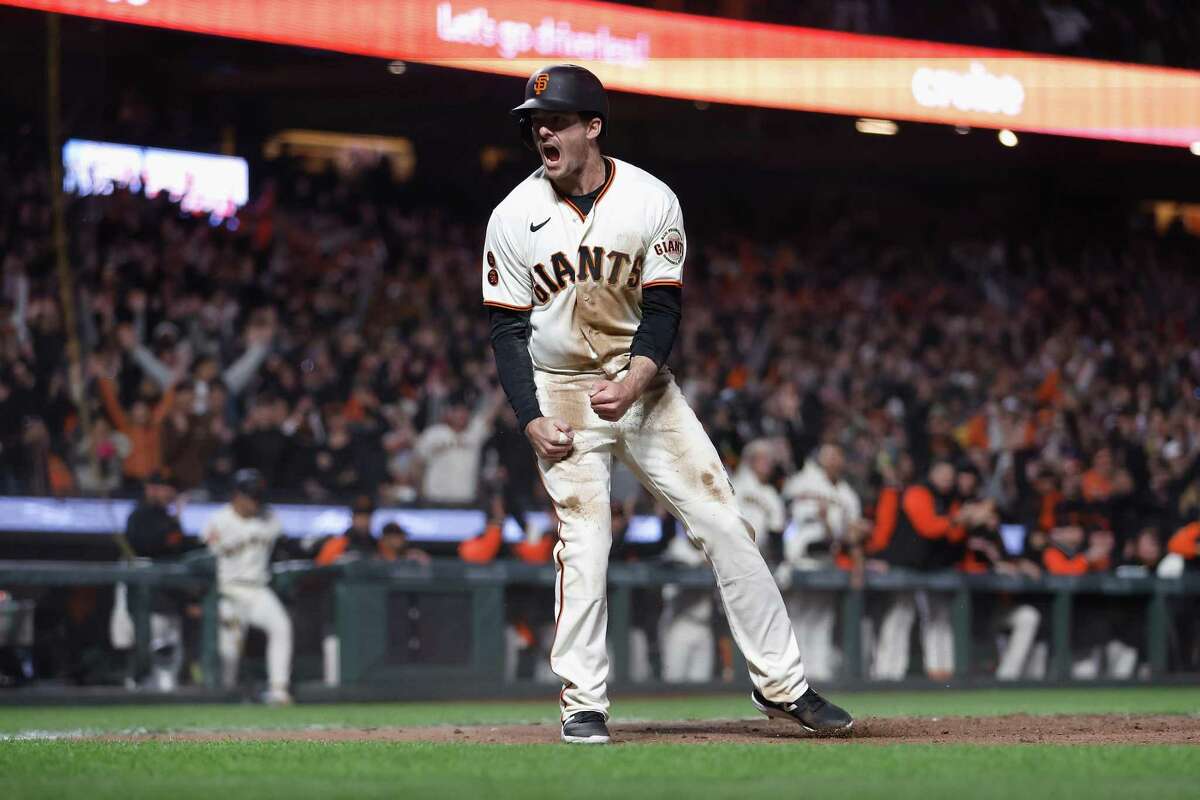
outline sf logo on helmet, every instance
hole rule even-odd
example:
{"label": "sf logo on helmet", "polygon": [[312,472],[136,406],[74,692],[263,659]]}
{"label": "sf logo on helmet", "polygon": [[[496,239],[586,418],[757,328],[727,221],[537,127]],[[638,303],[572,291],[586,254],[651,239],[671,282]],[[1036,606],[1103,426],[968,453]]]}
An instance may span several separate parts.
{"label": "sf logo on helmet", "polygon": [[548,86],[549,76],[545,72],[537,76],[535,80],[534,87],[535,94],[538,95],[545,91]]}

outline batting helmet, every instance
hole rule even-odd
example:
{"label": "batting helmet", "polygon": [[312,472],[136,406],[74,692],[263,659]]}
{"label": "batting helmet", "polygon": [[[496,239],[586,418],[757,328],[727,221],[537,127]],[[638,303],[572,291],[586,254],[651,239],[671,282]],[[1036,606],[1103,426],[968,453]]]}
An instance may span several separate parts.
{"label": "batting helmet", "polygon": [[528,147],[533,148],[531,113],[536,110],[557,111],[575,111],[600,117],[602,122],[601,137],[606,133],[609,114],[609,105],[607,95],[601,82],[594,74],[582,67],[570,64],[561,64],[542,68],[532,74],[527,83],[523,103],[510,111],[518,120],[522,139]]}
{"label": "batting helmet", "polygon": [[267,488],[265,479],[259,470],[252,468],[244,468],[237,471],[233,477],[233,487],[235,492],[243,494],[259,502],[265,498]]}

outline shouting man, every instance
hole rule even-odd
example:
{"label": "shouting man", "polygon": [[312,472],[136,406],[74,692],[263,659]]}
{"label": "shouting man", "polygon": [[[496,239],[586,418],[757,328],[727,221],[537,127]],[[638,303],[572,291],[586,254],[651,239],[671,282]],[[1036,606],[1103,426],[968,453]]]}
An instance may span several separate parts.
{"label": "shouting man", "polygon": [[715,448],[665,366],[679,325],[686,242],[680,205],[669,187],[638,167],[600,154],[609,118],[607,93],[595,75],[576,65],[556,65],[535,72],[527,83],[524,102],[514,110],[524,141],[539,154],[542,164],[496,207],[488,224],[482,266],[482,292],[491,316],[492,341],[501,382],[538,457],[538,469],[561,522],[554,560],[556,571],[556,631],[551,650],[551,667],[561,679],[562,740],[575,743],[608,743],[606,568],[611,541],[610,478],[613,457],[625,463],[652,494],[682,521],[712,566],[735,640],[747,662],[754,687],[751,701],[765,715],[793,720],[814,733],[840,733],[852,727],[851,716],[809,688],[795,637],[779,591],[755,543],[751,527],[736,510],[731,484]]}

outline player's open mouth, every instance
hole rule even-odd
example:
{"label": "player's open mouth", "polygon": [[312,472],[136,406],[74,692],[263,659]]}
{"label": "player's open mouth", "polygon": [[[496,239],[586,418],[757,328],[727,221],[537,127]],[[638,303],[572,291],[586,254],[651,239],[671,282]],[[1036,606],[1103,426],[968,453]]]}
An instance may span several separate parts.
{"label": "player's open mouth", "polygon": [[557,164],[560,158],[560,151],[556,146],[548,144],[543,144],[542,151],[543,159],[547,165],[552,165]]}

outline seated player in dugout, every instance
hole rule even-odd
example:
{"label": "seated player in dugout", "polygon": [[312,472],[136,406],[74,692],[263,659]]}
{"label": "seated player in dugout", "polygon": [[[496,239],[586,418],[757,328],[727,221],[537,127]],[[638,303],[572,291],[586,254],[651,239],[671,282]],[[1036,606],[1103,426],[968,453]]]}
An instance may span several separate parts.
{"label": "seated player in dugout", "polygon": [[[1103,519],[1089,512],[1072,512],[1059,515],[1058,524],[1049,531],[1042,559],[1047,575],[1076,576],[1109,571],[1112,566],[1115,537]],[[1090,679],[1100,676],[1103,646],[1113,638],[1106,616],[1109,609],[1109,601],[1101,596],[1083,594],[1076,597],[1075,606],[1078,621],[1074,626],[1071,639],[1072,658],[1071,677],[1077,679]]]}
{"label": "seated player in dugout", "polygon": [[351,508],[351,525],[343,534],[330,537],[324,541],[314,559],[316,566],[325,566],[344,560],[375,558],[378,550],[378,543],[371,531],[371,522],[374,511],[373,503],[367,496],[360,496],[354,502]]}
{"label": "seated player in dugout", "polygon": [[[975,502],[963,504],[958,495],[957,469],[949,459],[937,458],[931,465],[925,481],[900,489],[889,487],[880,492],[873,531],[867,552],[892,567],[924,571],[932,571],[953,568],[964,558],[966,551],[966,526],[979,522],[988,513],[986,504]],[[948,596],[939,593],[902,591],[895,593],[881,622],[876,653],[871,669],[873,678],[881,680],[900,680],[908,674],[911,631],[919,610],[921,616],[922,644],[926,673],[933,679],[945,679],[954,672],[953,637]]]}
{"label": "seated player in dugout", "polygon": [[[199,539],[185,535],[178,515],[183,511],[176,484],[163,470],[154,470],[145,477],[142,497],[127,519],[122,549],[128,549],[127,556],[162,561],[180,558],[190,551],[204,547]],[[152,593],[150,634],[151,640],[152,668],[149,683],[161,691],[172,691],[177,687],[184,664],[185,641],[194,641],[196,637],[189,620],[199,620],[202,614],[199,597],[191,590],[163,588]],[[132,622],[126,609],[125,598],[121,597],[114,605],[114,631],[124,630],[122,623],[127,621],[132,635]],[[126,584],[118,584],[116,592],[122,596],[127,592]],[[114,642],[122,650],[125,642]]]}
{"label": "seated player in dugout", "polygon": [[359,496],[352,505],[351,524],[345,533],[328,538],[322,545],[314,559],[316,565],[323,566],[346,560],[359,559],[379,559],[388,561],[409,560],[426,563],[430,560],[429,554],[409,544],[406,531],[396,522],[390,521],[384,525],[377,539],[372,532],[372,518],[376,507],[368,496]]}
{"label": "seated player in dugout", "polygon": [[[1044,648],[1035,647],[1043,613],[1036,604],[1041,598],[1027,598],[1004,593],[976,595],[972,604],[972,631],[984,633],[988,639],[998,639],[995,675],[999,680],[1016,680],[1022,678],[1040,678],[1044,676]],[[960,502],[977,510],[965,521],[966,549],[960,569],[969,574],[995,573],[1012,576],[1041,578],[1041,568],[1027,558],[1009,556],[1000,532],[1000,518],[993,501],[982,497],[981,473],[975,465],[968,463],[960,465],[957,477],[957,494]]]}
{"label": "seated player in dugout", "polygon": [[686,238],[680,203],[667,184],[633,165],[600,153],[610,119],[608,97],[596,76],[576,65],[557,65],[536,71],[527,82],[523,103],[513,109],[523,141],[540,156],[540,166],[495,208],[488,223],[481,270],[482,299],[489,309],[498,374],[521,427],[538,456],[538,470],[561,522],[555,553],[556,632],[551,649],[551,666],[561,680],[561,738],[568,743],[608,743],[607,567],[611,542],[610,476],[614,457],[627,465],[654,498],[670,509],[704,550],[721,590],[734,637],[749,666],[754,707],[769,717],[785,718],[815,733],[842,733],[852,726],[851,716],[816,693],[809,685],[783,600],[753,539],[751,527],[735,508],[732,487],[718,453],[665,365],[681,318]]}

